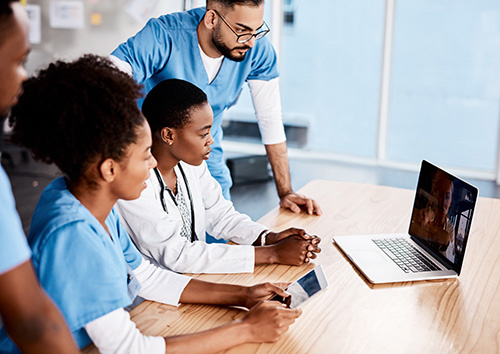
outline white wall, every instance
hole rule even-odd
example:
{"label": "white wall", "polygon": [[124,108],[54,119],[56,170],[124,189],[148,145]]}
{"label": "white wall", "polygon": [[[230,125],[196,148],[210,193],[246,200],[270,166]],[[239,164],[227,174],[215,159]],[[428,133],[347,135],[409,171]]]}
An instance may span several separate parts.
{"label": "white wall", "polygon": [[[67,59],[76,58],[85,53],[93,53],[106,56],[122,42],[139,31],[143,26],[145,22],[139,22],[124,11],[129,0],[83,0],[85,12],[85,27],[81,29],[54,29],[49,26],[49,14],[50,0],[28,0],[28,4],[40,5],[42,14],[42,40],[40,44],[34,44],[27,63],[27,68],[30,74],[54,60],[62,58]],[[153,14],[154,17],[167,13],[183,10],[184,0],[159,0]],[[102,23],[98,26],[91,26],[90,21],[91,13],[100,13],[102,17]]]}

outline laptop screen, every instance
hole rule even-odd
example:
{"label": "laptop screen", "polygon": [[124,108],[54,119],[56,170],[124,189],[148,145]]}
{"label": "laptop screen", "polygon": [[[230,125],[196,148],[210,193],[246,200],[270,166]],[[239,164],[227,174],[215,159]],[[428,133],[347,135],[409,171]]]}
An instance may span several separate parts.
{"label": "laptop screen", "polygon": [[440,259],[459,274],[462,265],[473,214],[478,192],[476,188],[424,160],[422,163],[409,230],[410,235],[436,257]]}

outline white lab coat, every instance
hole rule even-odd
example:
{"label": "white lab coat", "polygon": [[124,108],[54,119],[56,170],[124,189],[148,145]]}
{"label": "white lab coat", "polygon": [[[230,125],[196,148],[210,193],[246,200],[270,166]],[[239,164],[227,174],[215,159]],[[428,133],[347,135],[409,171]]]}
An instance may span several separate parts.
{"label": "white lab coat", "polygon": [[[153,263],[177,272],[188,273],[233,273],[254,272],[255,252],[252,244],[266,227],[253,221],[246,215],[238,213],[234,208],[232,203],[223,198],[220,185],[210,174],[205,162],[198,166],[192,166],[181,162],[193,197],[195,220],[195,228],[199,241],[191,242],[179,234],[183,224],[180,213],[167,191],[163,194],[168,213],[163,210],[160,195],[161,188],[153,169],[147,183],[147,187],[142,193],[139,199],[131,201],[118,200],[117,207],[123,224],[135,244],[142,254]],[[205,239],[206,232],[217,238],[234,241],[240,245],[214,244],[206,244]],[[190,206],[186,184],[177,165],[175,171],[189,210]]]}

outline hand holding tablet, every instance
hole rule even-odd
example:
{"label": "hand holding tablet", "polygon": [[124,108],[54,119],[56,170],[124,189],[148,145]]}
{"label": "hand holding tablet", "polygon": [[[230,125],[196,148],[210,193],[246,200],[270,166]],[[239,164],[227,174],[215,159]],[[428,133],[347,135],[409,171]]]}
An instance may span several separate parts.
{"label": "hand holding tablet", "polygon": [[328,286],[328,282],[321,266],[319,265],[299,279],[291,284],[285,289],[291,296],[285,297],[277,295],[269,300],[282,302],[288,306],[288,307],[293,309],[301,307],[304,303],[314,295]]}

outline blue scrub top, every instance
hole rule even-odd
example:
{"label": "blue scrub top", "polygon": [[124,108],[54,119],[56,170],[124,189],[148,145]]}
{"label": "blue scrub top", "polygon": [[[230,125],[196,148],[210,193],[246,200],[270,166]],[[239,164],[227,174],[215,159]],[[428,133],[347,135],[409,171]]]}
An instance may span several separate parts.
{"label": "blue scrub top", "polygon": [[0,275],[23,263],[30,259],[31,253],[29,246],[23,231],[21,221],[15,207],[15,202],[9,180],[3,168],[0,165]]}
{"label": "blue scrub top", "polygon": [[159,82],[172,78],[183,79],[196,85],[206,93],[214,113],[214,123],[212,129],[212,135],[214,139],[211,156],[207,162],[211,174],[218,180],[227,196],[231,183],[229,172],[223,160],[221,144],[222,136],[222,113],[237,101],[245,81],[255,79],[268,81],[279,76],[276,54],[269,38],[265,37],[255,42],[255,46],[247,51],[246,58],[239,63],[225,58],[215,79],[210,84],[200,53],[197,32],[197,28],[206,11],[205,7],[183,12],[175,13],[151,19],[140,32],[120,45],[112,54],[131,65],[135,81],[144,84],[146,94]]}
{"label": "blue scrub top", "polygon": [[[131,241],[127,233],[120,224],[117,212],[113,209],[105,221],[111,237],[97,220],[68,190],[64,179],[60,177],[52,182],[43,192],[35,210],[28,239],[33,251],[33,263],[37,274],[43,287],[62,312],[75,339],[80,348],[88,345],[91,341],[83,327],[88,323],[116,309],[125,307],[132,304],[127,292],[127,262],[133,270],[141,264],[142,257]],[[0,348],[4,349],[4,338],[0,335]]]}
{"label": "blue scrub top", "polygon": [[[31,251],[23,231],[21,221],[17,213],[15,206],[15,202],[9,180],[3,168],[0,165],[0,274],[6,273],[16,267],[29,260],[31,256]],[[20,353],[7,335],[0,318],[0,353]]]}

